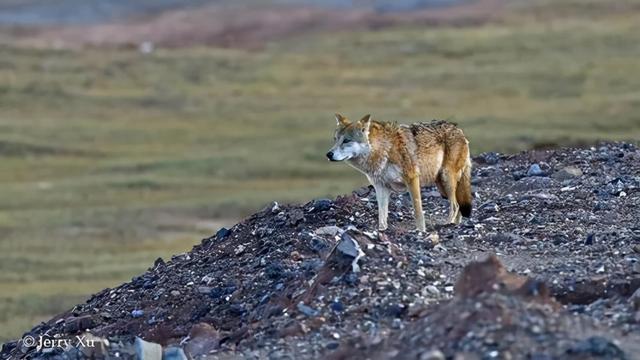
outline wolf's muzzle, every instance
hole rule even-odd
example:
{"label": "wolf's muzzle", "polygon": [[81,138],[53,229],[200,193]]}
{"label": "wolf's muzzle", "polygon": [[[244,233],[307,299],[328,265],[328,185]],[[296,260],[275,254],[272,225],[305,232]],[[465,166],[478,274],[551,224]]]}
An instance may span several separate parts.
{"label": "wolf's muzzle", "polygon": [[329,161],[335,161],[333,157],[334,153],[331,151],[330,151],[326,154],[326,158],[327,157]]}

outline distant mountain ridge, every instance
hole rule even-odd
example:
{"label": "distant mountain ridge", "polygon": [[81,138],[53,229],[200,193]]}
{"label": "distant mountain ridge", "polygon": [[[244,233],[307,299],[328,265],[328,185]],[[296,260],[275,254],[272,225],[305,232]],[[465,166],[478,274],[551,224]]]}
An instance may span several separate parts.
{"label": "distant mountain ridge", "polygon": [[0,25],[9,26],[13,25],[26,26],[53,25],[72,25],[91,24],[125,20],[132,17],[154,15],[164,11],[207,5],[304,5],[327,8],[367,9],[380,12],[406,11],[425,8],[453,5],[471,0],[267,0],[263,1],[247,0],[236,1],[230,0],[138,0],[134,1],[126,0],[62,0],[58,1],[42,0],[0,0]]}

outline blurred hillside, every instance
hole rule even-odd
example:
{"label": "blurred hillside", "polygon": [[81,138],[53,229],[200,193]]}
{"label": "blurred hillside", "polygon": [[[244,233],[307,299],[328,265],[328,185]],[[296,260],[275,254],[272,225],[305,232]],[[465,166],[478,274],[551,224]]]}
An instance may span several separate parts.
{"label": "blurred hillside", "polygon": [[[38,321],[69,307],[97,289],[114,286],[147,267],[156,258],[188,250],[198,239],[273,200],[300,201],[347,192],[365,182],[361,175],[341,164],[328,164],[322,156],[330,146],[336,110],[355,118],[371,112],[377,118],[406,122],[443,118],[457,121],[470,139],[473,152],[518,150],[561,145],[590,145],[599,140],[640,140],[640,1],[568,0],[500,1],[484,0],[450,7],[426,8],[408,12],[361,8],[320,8],[282,2],[275,5],[183,8],[172,9],[176,2],[164,1],[158,10],[146,10],[119,23],[96,21],[87,23],[4,26],[0,41],[0,181],[0,340],[15,337]],[[2,9],[26,7],[23,1],[3,1]],[[44,1],[32,1],[35,8],[49,4]]]}
{"label": "blurred hillside", "polygon": [[110,22],[139,17],[153,16],[163,12],[190,9],[197,9],[203,6],[217,6],[221,7],[254,5],[271,6],[285,6],[300,5],[331,9],[364,9],[378,12],[399,11],[404,11],[453,5],[469,0],[300,0],[158,0],[59,0],[55,1],[45,0],[0,0],[0,25],[22,25],[27,26],[87,24]]}
{"label": "blurred hillside", "polygon": [[486,22],[504,0],[469,0],[338,1],[278,0],[256,1],[197,1],[178,2],[171,0],[156,2],[133,2],[116,0],[104,1],[85,1],[67,0],[55,3],[39,1],[0,6],[0,24],[13,34],[8,41],[15,45],[52,48],[111,47],[136,47],[144,43],[164,47],[186,47],[206,45],[220,47],[261,48],[268,42],[312,32],[335,32],[347,30],[379,29],[404,24],[461,24]]}

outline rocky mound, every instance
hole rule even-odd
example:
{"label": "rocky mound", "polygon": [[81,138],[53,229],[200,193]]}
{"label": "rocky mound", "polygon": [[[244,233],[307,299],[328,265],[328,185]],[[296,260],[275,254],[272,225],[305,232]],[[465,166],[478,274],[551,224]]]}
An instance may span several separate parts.
{"label": "rocky mound", "polygon": [[[408,195],[395,195],[390,205],[390,230],[377,234],[375,195],[368,187],[334,200],[315,200],[299,207],[273,204],[230,229],[222,229],[187,253],[175,256],[168,262],[158,259],[147,272],[114,289],[106,289],[71,310],[37,326],[19,340],[4,345],[0,358],[157,358],[164,351],[166,359],[205,356],[213,359],[244,358],[311,358],[514,359],[521,358],[544,359],[632,359],[640,350],[640,169],[640,150],[631,144],[615,143],[592,148],[526,152],[509,156],[488,152],[474,159],[474,215],[460,226],[436,225],[428,234],[413,232],[412,207]],[[435,224],[444,220],[448,203],[432,188],[423,191],[425,210]],[[71,343],[40,348],[27,337],[50,340],[71,339]]]}

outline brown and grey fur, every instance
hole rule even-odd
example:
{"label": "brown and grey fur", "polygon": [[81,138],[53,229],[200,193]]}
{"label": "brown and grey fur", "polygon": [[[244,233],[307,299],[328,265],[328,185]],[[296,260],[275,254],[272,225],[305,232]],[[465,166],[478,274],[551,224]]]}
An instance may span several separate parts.
{"label": "brown and grey fur", "polygon": [[448,223],[460,223],[461,216],[469,217],[472,209],[472,199],[470,179],[471,165],[468,142],[462,131],[453,124],[445,121],[436,121],[406,125],[372,120],[369,114],[356,122],[351,122],[340,114],[335,114],[338,125],[335,135],[335,143],[326,156],[332,161],[344,161],[366,175],[367,179],[375,187],[379,216],[379,230],[387,229],[387,221],[389,197],[392,191],[399,192],[408,190],[412,199],[417,230],[424,231],[426,227],[422,204],[420,187],[435,184],[442,196],[450,201]]}

